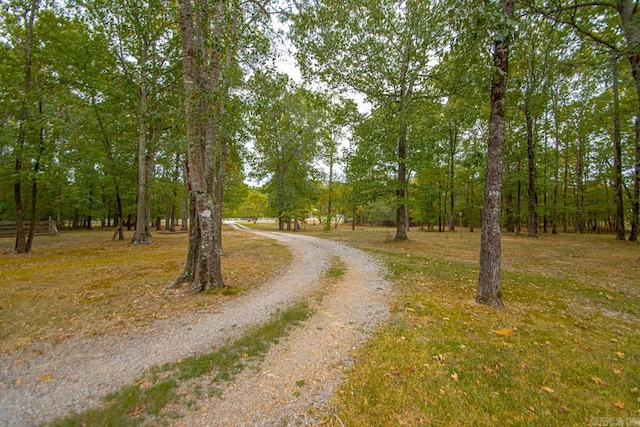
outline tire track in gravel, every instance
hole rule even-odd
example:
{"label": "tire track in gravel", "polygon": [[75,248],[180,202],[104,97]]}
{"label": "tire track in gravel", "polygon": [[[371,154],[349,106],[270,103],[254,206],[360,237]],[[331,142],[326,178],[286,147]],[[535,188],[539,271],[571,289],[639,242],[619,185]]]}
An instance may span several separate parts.
{"label": "tire track in gravel", "polygon": [[318,425],[323,415],[330,415],[328,406],[335,387],[342,381],[344,370],[353,363],[351,351],[364,342],[375,328],[379,327],[389,314],[390,285],[383,278],[383,272],[377,262],[369,255],[359,250],[334,242],[327,242],[334,256],[338,256],[346,266],[347,271],[340,281],[323,290],[324,295],[314,308],[315,314],[291,332],[287,338],[271,348],[256,370],[247,369],[224,387],[221,396],[199,401],[196,409],[180,412],[183,418],[171,424],[179,426],[284,426]]}
{"label": "tire track in gravel", "polygon": [[[339,299],[347,304],[339,310],[358,315],[356,320],[349,320],[345,317],[336,318],[334,312],[324,319],[327,329],[319,323],[316,329],[320,336],[310,335],[313,331],[308,331],[294,340],[298,330],[292,333],[288,342],[308,345],[319,342],[327,352],[316,364],[332,358],[338,364],[347,363],[349,349],[364,336],[363,327],[385,317],[387,306],[382,300],[388,289],[378,265],[372,258],[362,252],[336,242],[300,235],[258,232],[265,237],[277,239],[292,252],[294,260],[281,275],[270,280],[259,288],[219,306],[215,310],[186,314],[176,318],[162,321],[135,331],[86,339],[73,339],[49,348],[42,354],[26,353],[15,353],[0,360],[0,426],[21,426],[36,425],[51,419],[100,404],[103,396],[135,380],[147,368],[208,351],[239,336],[250,327],[267,321],[274,311],[288,307],[318,291],[322,284],[320,279],[334,256],[338,255],[347,265],[348,273],[356,276],[342,283],[359,283],[362,292],[356,301],[343,294]],[[336,356],[331,356],[331,334],[343,333],[342,329],[352,330],[348,345],[333,349]],[[352,288],[340,288],[327,296],[328,301]],[[303,325],[305,330],[324,316],[317,315]],[[236,414],[222,425],[238,425]],[[192,420],[209,424],[207,417],[201,420],[196,413]],[[377,302],[365,303],[369,297]],[[310,375],[308,381],[315,384]],[[331,392],[324,388],[325,395]]]}

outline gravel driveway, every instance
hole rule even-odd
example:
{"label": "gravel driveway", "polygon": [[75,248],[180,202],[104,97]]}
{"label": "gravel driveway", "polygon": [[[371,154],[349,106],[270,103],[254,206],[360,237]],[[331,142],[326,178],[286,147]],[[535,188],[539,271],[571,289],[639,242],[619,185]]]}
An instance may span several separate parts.
{"label": "gravel driveway", "polygon": [[[293,253],[293,261],[284,272],[261,287],[217,307],[216,311],[196,312],[157,322],[146,328],[122,334],[107,335],[88,339],[73,339],[52,347],[41,354],[13,354],[0,360],[0,426],[21,426],[36,425],[56,417],[97,405],[106,394],[132,382],[147,368],[208,351],[240,335],[250,327],[267,321],[272,313],[314,295],[324,295],[314,306],[316,313],[289,334],[287,338],[271,349],[257,370],[246,370],[224,387],[223,396],[206,400],[196,409],[178,408],[183,417],[172,421],[171,425],[294,425],[314,423],[314,415],[327,405],[334,386],[340,381],[343,369],[350,364],[350,353],[388,314],[389,284],[384,280],[381,268],[374,258],[361,251],[336,242],[302,235],[257,232],[262,235],[282,242]],[[321,279],[332,259],[338,256],[346,266],[346,274],[339,282],[328,287]]]}

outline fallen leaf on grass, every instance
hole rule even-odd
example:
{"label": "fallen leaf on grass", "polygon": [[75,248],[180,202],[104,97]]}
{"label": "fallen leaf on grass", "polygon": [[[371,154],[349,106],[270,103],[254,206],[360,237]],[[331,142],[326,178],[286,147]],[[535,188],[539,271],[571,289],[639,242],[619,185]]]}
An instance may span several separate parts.
{"label": "fallen leaf on grass", "polygon": [[620,409],[625,409],[625,404],[623,402],[617,401],[613,403],[613,406]]}
{"label": "fallen leaf on grass", "polygon": [[502,329],[495,331],[495,333],[501,336],[508,336],[513,334],[514,330],[510,328],[505,328],[503,329]]}
{"label": "fallen leaf on grass", "polygon": [[443,363],[445,359],[445,355],[441,354],[437,354],[439,355],[433,356],[433,359],[437,360],[438,362]]}
{"label": "fallen leaf on grass", "polygon": [[22,384],[23,381],[22,378],[18,378],[15,382],[16,385],[18,385]]}
{"label": "fallen leaf on grass", "polygon": [[249,357],[250,356],[246,353],[244,353],[240,356],[244,359],[245,359]]}
{"label": "fallen leaf on grass", "polygon": [[453,373],[451,376],[451,377],[454,381],[458,382],[459,378],[458,374],[457,373]]}
{"label": "fallen leaf on grass", "polygon": [[599,384],[603,384],[603,380],[600,378],[596,376],[592,376],[591,379],[594,383]]}
{"label": "fallen leaf on grass", "polygon": [[52,375],[50,374],[45,374],[44,376],[40,378],[41,381],[46,382],[51,380],[52,379]]}
{"label": "fallen leaf on grass", "polygon": [[15,366],[25,363],[26,361],[25,359],[19,358],[20,359],[15,359],[13,363],[14,363]]}
{"label": "fallen leaf on grass", "polygon": [[623,359],[625,358],[625,354],[622,352],[615,352],[615,356],[616,355],[618,359]]}
{"label": "fallen leaf on grass", "polygon": [[148,380],[142,379],[136,382],[141,388],[146,388],[151,386],[152,384]]}
{"label": "fallen leaf on grass", "polygon": [[547,386],[542,386],[540,390],[551,394],[555,393],[555,391]]}
{"label": "fallen leaf on grass", "polygon": [[145,412],[146,410],[146,406],[142,406],[140,407],[136,406],[132,412],[129,414],[133,417],[136,417]]}

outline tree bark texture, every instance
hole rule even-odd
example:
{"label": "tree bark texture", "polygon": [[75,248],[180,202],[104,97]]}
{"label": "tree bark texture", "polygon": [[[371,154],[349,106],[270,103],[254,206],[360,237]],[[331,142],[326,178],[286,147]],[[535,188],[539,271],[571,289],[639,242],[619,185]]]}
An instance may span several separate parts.
{"label": "tree bark texture", "polygon": [[[194,216],[192,225],[195,229],[190,241],[187,268],[193,267],[193,271],[183,275],[192,279],[191,290],[202,291],[224,286],[221,270],[221,212],[227,149],[227,142],[219,128],[220,115],[223,114],[226,93],[221,77],[222,55],[221,47],[223,19],[225,15],[225,2],[215,2],[211,5],[189,0],[180,0],[179,4],[183,54],[183,77],[185,93],[185,105],[187,140],[187,161],[188,179]],[[233,52],[224,52],[226,56]]]}
{"label": "tree bark texture", "polygon": [[585,189],[584,180],[585,170],[584,163],[585,149],[584,147],[585,143],[584,138],[581,133],[582,131],[577,123],[577,143],[576,176],[576,202],[575,225],[575,230],[581,234],[585,232],[586,225],[584,209],[585,205]]}
{"label": "tree bark texture", "polygon": [[551,216],[552,226],[552,234],[557,234],[558,210],[558,202],[559,180],[559,169],[560,165],[559,158],[559,148],[560,144],[559,139],[559,126],[558,113],[556,109],[554,112],[554,182],[552,200],[552,212]]}
{"label": "tree bark texture", "polygon": [[412,89],[410,85],[406,92],[400,95],[399,109],[398,113],[399,123],[399,131],[397,149],[398,160],[396,198],[397,208],[397,216],[396,214],[397,225],[395,241],[403,241],[408,240],[407,231],[409,227],[407,200],[407,168],[406,164],[407,156],[408,115],[408,108],[412,95]]}
{"label": "tree bark texture", "polygon": [[[26,251],[30,253],[34,239],[37,216],[37,209],[38,177],[40,170],[43,152],[44,152],[45,134],[44,128],[41,124],[39,131],[39,140],[38,153],[34,165],[33,172],[34,170],[34,175],[32,179],[31,198],[31,207],[29,228],[27,241],[26,244]],[[38,105],[39,109],[39,114],[42,118],[43,110],[43,103],[41,98]]]}
{"label": "tree bark texture", "polygon": [[108,165],[111,174],[113,178],[114,188],[116,200],[117,217],[116,228],[116,234],[115,232],[113,238],[114,240],[117,233],[118,237],[118,240],[124,240],[124,233],[123,229],[124,223],[122,200],[120,189],[120,179],[115,167],[115,156],[113,150],[112,144],[98,107],[95,101],[95,94],[92,94],[91,101],[95,115],[97,121],[102,135],[102,141],[107,155]]}
{"label": "tree bark texture", "polygon": [[[494,42],[493,60],[495,69],[494,77],[491,86],[489,130],[487,153],[487,164],[482,223],[480,258],[480,268],[476,301],[497,308],[503,307],[500,276],[501,268],[501,250],[500,233],[501,201],[503,166],[503,152],[505,133],[505,111],[509,48],[509,37],[506,36]],[[501,7],[504,14],[508,17],[513,16],[514,6],[514,0],[501,0]]]}
{"label": "tree bark texture", "polygon": [[457,147],[457,129],[450,129],[449,134],[450,143],[449,162],[449,192],[450,190],[449,198],[450,196],[449,229],[451,231],[455,231],[455,197],[454,193],[455,173],[455,164],[454,164]]}
{"label": "tree bark texture", "polygon": [[398,141],[398,161],[397,184],[396,196],[397,210],[397,227],[395,241],[403,241],[408,239],[407,234],[408,223],[407,218],[407,206],[406,195],[407,175],[406,166],[407,144],[407,125],[405,121],[402,121],[400,127],[400,135]]}
{"label": "tree bark texture", "polygon": [[525,111],[527,146],[528,172],[528,210],[527,233],[527,237],[537,237],[538,226],[536,213],[537,201],[537,195],[535,186],[536,176],[535,150],[534,135],[534,122],[530,112],[527,108]]}
{"label": "tree bark texture", "polygon": [[612,80],[613,110],[613,129],[614,157],[615,177],[614,184],[616,211],[615,228],[616,236],[616,240],[625,240],[624,206],[623,191],[622,168],[622,153],[620,129],[619,99],[618,82],[618,69],[617,60],[614,54],[612,61]]}
{"label": "tree bark texture", "polygon": [[147,170],[146,166],[147,154],[147,88],[144,69],[146,67],[148,46],[143,46],[140,59],[141,73],[141,80],[139,90],[139,107],[138,152],[138,178],[136,226],[133,238],[132,243],[136,244],[143,243],[148,243],[147,234],[147,229],[148,225],[147,218]]}
{"label": "tree bark texture", "polygon": [[24,90],[22,102],[22,115],[20,123],[15,162],[14,200],[16,216],[16,237],[14,249],[16,253],[25,253],[29,250],[27,243],[24,227],[24,209],[22,197],[22,174],[24,150],[26,145],[28,122],[30,114],[29,108],[32,80],[32,60],[33,30],[36,13],[39,7],[40,0],[33,0],[30,4],[25,19],[26,38],[24,48]]}
{"label": "tree bark texture", "polygon": [[635,160],[633,180],[634,185],[633,192],[633,196],[631,201],[632,207],[631,229],[629,241],[637,242],[638,237],[638,233],[640,206],[640,16],[638,13],[637,2],[632,0],[619,0],[617,7],[622,24],[622,28],[626,43],[627,51],[627,56],[631,66],[631,70],[635,85],[637,99],[635,125],[635,136],[634,141],[635,147]]}
{"label": "tree bark texture", "polygon": [[629,239],[630,242],[638,242],[639,215],[640,211],[640,111],[635,118],[635,134],[634,138],[635,142],[635,155],[634,178],[634,183],[632,203],[632,210],[631,229]]}

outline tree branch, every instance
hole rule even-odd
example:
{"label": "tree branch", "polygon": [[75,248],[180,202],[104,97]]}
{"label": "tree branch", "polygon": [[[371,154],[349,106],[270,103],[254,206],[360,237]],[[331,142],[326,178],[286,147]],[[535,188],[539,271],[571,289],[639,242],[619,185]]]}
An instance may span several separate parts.
{"label": "tree branch", "polygon": [[[602,37],[587,30],[578,25],[575,20],[577,10],[582,7],[597,6],[609,7],[614,8],[617,12],[617,7],[615,4],[607,2],[585,2],[583,3],[576,3],[572,6],[559,6],[553,9],[546,9],[538,8],[533,5],[531,7],[534,12],[556,23],[567,25],[575,29],[580,34],[601,45],[605,46],[611,50],[618,53],[624,52],[614,43],[606,40]],[[572,11],[570,20],[562,19],[560,15],[563,12],[568,12]]]}
{"label": "tree branch", "polygon": [[567,6],[559,6],[552,11],[557,12],[561,12],[565,11],[574,10],[584,7],[591,7],[596,6],[609,7],[613,8],[617,10],[617,4],[613,2],[599,1],[594,1],[592,2],[587,2],[579,3],[575,2],[573,5]]}

